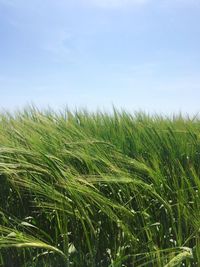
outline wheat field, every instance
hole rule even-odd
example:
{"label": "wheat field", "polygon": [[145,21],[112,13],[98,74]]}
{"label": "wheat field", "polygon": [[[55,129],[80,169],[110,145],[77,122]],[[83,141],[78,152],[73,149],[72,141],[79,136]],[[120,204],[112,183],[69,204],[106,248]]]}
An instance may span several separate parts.
{"label": "wheat field", "polygon": [[52,110],[41,111],[32,107],[15,113],[1,112],[0,117],[0,266],[5,267],[106,267],[147,267],[200,266],[200,119],[180,116],[166,117],[157,115],[151,116],[141,112],[132,114],[114,109],[111,113],[97,111],[93,113],[86,110],[56,112]]}

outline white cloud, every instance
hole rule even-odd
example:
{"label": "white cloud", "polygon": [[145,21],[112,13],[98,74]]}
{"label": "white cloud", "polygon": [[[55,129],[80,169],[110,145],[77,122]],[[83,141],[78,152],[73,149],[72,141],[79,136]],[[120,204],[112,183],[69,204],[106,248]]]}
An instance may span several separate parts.
{"label": "white cloud", "polygon": [[149,2],[149,0],[82,0],[82,2],[95,6],[103,8],[117,8],[129,6],[139,6],[145,4]]}

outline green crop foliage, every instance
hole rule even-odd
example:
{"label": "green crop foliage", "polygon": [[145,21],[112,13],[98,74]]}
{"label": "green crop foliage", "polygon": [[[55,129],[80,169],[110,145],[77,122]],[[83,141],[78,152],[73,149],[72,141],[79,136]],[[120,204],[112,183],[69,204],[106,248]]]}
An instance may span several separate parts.
{"label": "green crop foliage", "polygon": [[99,112],[92,113],[85,110],[71,112],[67,110],[59,113],[51,110],[41,111],[34,107],[19,112],[0,114],[0,266],[5,267],[133,267],[147,267],[200,266],[200,121],[197,117],[192,119],[179,116],[170,117],[152,116],[141,113],[130,114],[124,111],[113,110],[111,114]]}

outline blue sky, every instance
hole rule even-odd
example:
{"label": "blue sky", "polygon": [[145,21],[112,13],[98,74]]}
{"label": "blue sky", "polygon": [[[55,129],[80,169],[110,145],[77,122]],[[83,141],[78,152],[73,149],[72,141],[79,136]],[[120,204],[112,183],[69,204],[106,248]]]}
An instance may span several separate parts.
{"label": "blue sky", "polygon": [[50,106],[56,109],[61,109],[67,105],[71,108],[86,107],[90,110],[103,109],[110,110],[114,104],[117,108],[124,108],[130,111],[139,110],[150,112],[172,113],[181,111],[185,113],[194,114],[200,111],[200,0],[56,0],[0,0],[0,108],[12,110],[23,107],[28,104],[33,103],[40,107]]}

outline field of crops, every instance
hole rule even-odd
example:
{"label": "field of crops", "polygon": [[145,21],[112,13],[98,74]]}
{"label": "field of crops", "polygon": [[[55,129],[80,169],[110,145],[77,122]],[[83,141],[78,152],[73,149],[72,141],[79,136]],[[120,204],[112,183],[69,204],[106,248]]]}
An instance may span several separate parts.
{"label": "field of crops", "polygon": [[196,118],[191,119],[178,116],[169,119],[158,116],[150,116],[140,113],[132,115],[122,111],[113,110],[112,114],[98,112],[92,113],[85,111],[56,113],[50,110],[41,112],[34,108],[12,114],[1,112],[0,119],[0,267],[7,267],[143,267],[200,266],[200,120]]}

